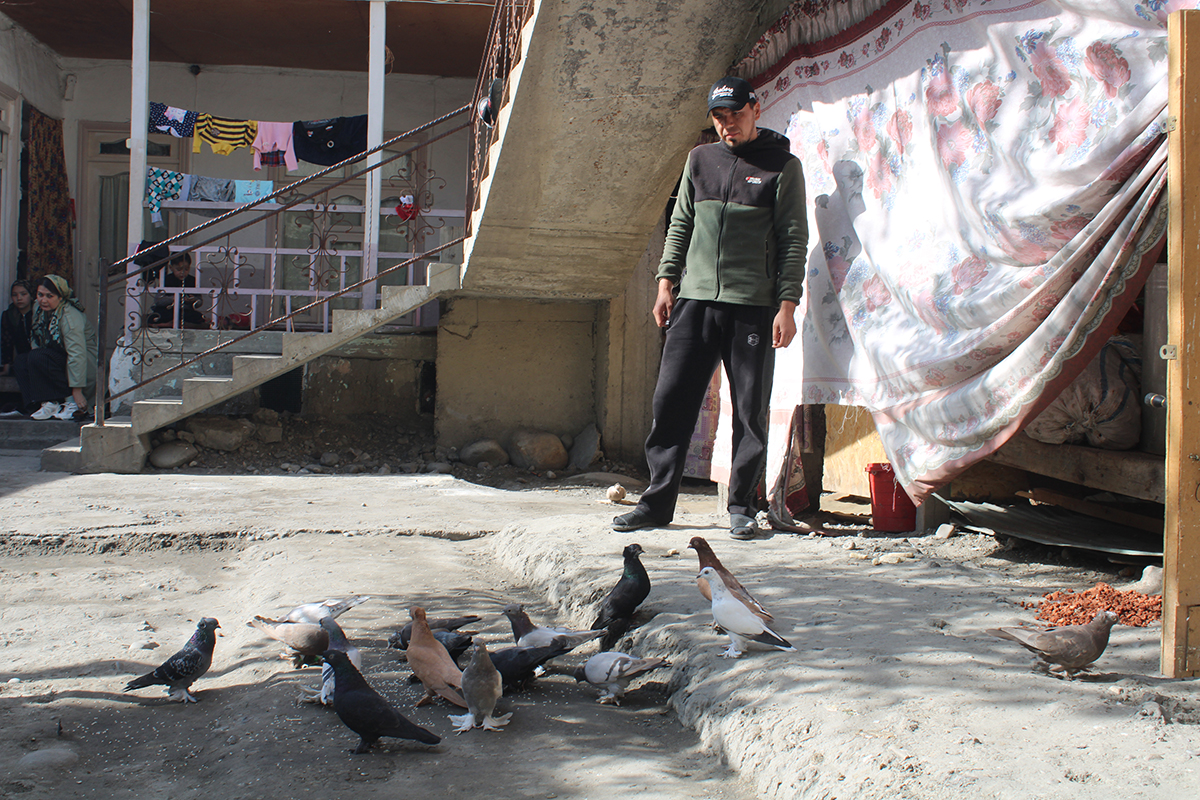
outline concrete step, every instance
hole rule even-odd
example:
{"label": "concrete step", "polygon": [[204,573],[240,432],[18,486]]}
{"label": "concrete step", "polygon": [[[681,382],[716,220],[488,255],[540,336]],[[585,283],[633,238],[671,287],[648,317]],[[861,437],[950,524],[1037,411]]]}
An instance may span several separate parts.
{"label": "concrete step", "polygon": [[40,466],[42,471],[51,472],[77,473],[81,471],[83,461],[81,440],[78,436],[71,439],[46,448],[41,451]]}
{"label": "concrete step", "polygon": [[189,408],[204,408],[217,404],[242,391],[235,382],[232,374],[223,376],[195,376],[184,379],[182,394],[184,405]]}
{"label": "concrete step", "polygon": [[138,401],[133,404],[131,418],[134,431],[141,434],[148,434],[164,426],[188,416],[184,409],[183,397],[162,396]]}
{"label": "concrete step", "polygon": [[34,420],[27,418],[0,418],[0,449],[11,450],[38,450],[78,436],[80,427],[85,423],[60,420]]}

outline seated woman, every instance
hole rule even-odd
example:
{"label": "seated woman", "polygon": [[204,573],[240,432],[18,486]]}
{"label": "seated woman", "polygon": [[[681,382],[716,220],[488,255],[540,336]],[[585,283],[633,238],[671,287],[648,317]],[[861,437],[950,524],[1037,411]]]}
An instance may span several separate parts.
{"label": "seated woman", "polygon": [[69,420],[86,411],[89,399],[95,395],[97,356],[97,335],[66,280],[58,275],[49,275],[38,281],[35,298],[38,305],[33,322],[30,352],[16,358],[13,369],[26,404],[42,404],[30,417],[40,420],[53,418]]}
{"label": "seated woman", "polygon": [[17,280],[11,286],[11,306],[0,315],[0,375],[8,375],[16,355],[28,353],[31,348],[30,340],[33,318],[33,299],[34,291],[31,283],[25,280]]}
{"label": "seated woman", "polygon": [[[163,286],[169,288],[196,288],[196,277],[191,274],[192,260],[190,253],[181,253],[170,261],[163,277]],[[199,328],[208,328],[208,323],[199,309],[202,299],[194,295],[181,294],[179,298],[181,314],[180,327]],[[160,295],[147,318],[147,325],[153,327],[174,327],[174,295]]]}

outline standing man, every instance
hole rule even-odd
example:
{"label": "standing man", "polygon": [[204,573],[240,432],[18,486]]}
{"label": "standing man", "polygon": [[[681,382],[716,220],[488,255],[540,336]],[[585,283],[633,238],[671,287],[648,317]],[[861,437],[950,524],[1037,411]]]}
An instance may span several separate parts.
{"label": "standing man", "polygon": [[733,408],[732,461],[729,488],[730,537],[749,540],[756,535],[757,489],[765,468],[767,421],[775,348],[787,347],[796,335],[795,309],[801,295],[808,240],[804,180],[800,162],[789,151],[789,139],[774,131],[756,127],[762,109],[749,82],[728,76],[713,85],[708,95],[708,111],[720,141],[692,149],[681,182],[657,276],[658,291],[653,314],[658,325],[667,329],[653,405],[653,425],[645,446],[651,481],[635,509],[613,519],[613,530],[625,531],[666,526],[673,518],[688,446],[709,381],[719,362],[725,366]]}

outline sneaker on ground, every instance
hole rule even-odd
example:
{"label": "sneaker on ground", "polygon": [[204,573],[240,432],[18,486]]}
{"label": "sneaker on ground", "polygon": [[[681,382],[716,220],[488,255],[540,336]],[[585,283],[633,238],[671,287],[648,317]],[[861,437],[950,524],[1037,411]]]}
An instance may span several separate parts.
{"label": "sneaker on ground", "polygon": [[79,407],[73,398],[69,398],[63,405],[61,409],[53,415],[55,419],[66,420],[73,420],[76,413],[80,410]]}
{"label": "sneaker on ground", "polygon": [[58,403],[51,401],[45,401],[40,408],[30,415],[31,418],[37,420],[47,420],[52,418],[61,411],[62,406]]}

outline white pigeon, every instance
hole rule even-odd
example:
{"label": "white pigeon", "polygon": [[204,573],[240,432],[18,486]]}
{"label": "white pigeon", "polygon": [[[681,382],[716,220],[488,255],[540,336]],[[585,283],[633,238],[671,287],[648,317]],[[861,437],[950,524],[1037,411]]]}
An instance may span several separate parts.
{"label": "white pigeon", "polygon": [[592,656],[585,665],[574,670],[573,675],[576,681],[586,681],[601,688],[602,692],[598,699],[598,703],[618,705],[632,679],[663,666],[670,666],[665,659],[657,657],[639,659],[617,651],[605,651]]}
{"label": "white pigeon", "polygon": [[[329,634],[329,649],[344,652],[357,670],[362,670],[362,658],[360,650],[349,641],[344,632],[332,616],[322,618],[320,624]],[[322,704],[328,706],[333,706],[335,690],[335,670],[328,661],[323,661],[320,688],[300,687],[302,692],[300,699],[305,702]]]}
{"label": "white pigeon", "polygon": [[369,600],[371,596],[353,596],[345,599],[334,598],[319,602],[305,603],[294,608],[284,617],[277,619],[267,619],[268,622],[278,623],[282,622],[305,623],[319,625],[321,620],[326,617],[336,618],[349,609]]}
{"label": "white pigeon", "polygon": [[712,594],[711,607],[714,621],[728,634],[731,644],[720,656],[727,658],[739,658],[751,641],[789,652],[795,652],[795,647],[768,628],[763,620],[758,617],[741,601],[730,593],[714,568],[705,566],[698,575],[707,581]]}

